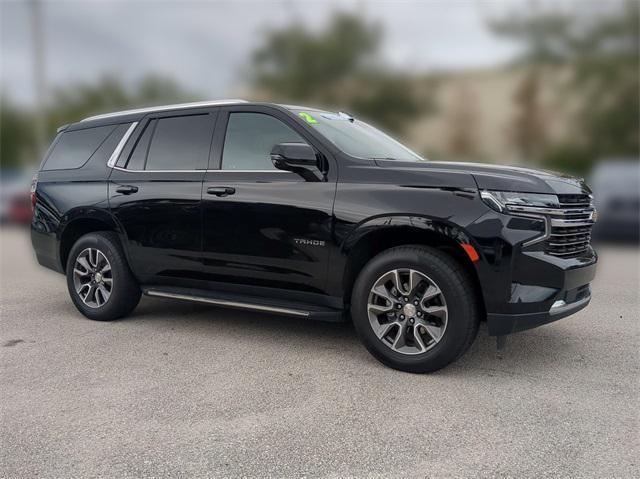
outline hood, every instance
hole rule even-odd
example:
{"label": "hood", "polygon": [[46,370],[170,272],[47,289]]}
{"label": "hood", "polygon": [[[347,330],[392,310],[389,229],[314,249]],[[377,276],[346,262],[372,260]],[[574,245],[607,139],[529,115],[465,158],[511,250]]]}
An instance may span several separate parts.
{"label": "hood", "polygon": [[582,179],[559,173],[522,167],[482,164],[483,163],[441,162],[426,161],[422,162],[406,162],[391,160],[375,160],[380,167],[407,171],[413,169],[435,173],[467,173],[472,175],[479,189],[554,194],[591,194],[590,189]]}

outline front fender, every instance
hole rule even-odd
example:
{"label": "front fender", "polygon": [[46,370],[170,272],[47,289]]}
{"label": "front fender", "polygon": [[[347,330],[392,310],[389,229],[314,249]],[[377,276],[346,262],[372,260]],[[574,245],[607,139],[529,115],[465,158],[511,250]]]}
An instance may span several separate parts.
{"label": "front fender", "polygon": [[411,228],[445,237],[460,245],[469,244],[473,244],[471,237],[459,226],[442,219],[431,218],[427,216],[399,214],[384,214],[366,219],[355,225],[350,234],[344,238],[340,247],[342,253],[348,255],[349,253],[357,243],[368,235],[389,228]]}
{"label": "front fender", "polygon": [[[352,226],[342,237],[338,244],[338,250],[329,268],[328,287],[329,293],[338,296],[348,292],[362,266],[381,249],[401,244],[422,244],[447,247],[453,250],[458,249],[459,256],[468,255],[477,276],[479,264],[483,262],[481,250],[474,239],[463,228],[444,219],[415,214],[398,214],[377,215],[367,218]],[[340,237],[340,225],[337,226],[336,236]]]}

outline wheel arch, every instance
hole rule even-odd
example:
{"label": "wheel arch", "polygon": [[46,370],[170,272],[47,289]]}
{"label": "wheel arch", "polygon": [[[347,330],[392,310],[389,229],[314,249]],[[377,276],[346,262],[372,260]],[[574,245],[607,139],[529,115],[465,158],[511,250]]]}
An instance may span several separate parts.
{"label": "wheel arch", "polygon": [[79,238],[86,234],[99,231],[112,231],[117,233],[121,237],[121,230],[115,219],[106,211],[95,209],[82,209],[71,212],[68,216],[61,231],[59,238],[59,258],[62,271],[66,273],[66,267],[69,254],[73,246]]}
{"label": "wheel arch", "polygon": [[[367,262],[380,253],[395,246],[418,245],[433,247],[446,253],[459,263],[469,275],[474,285],[484,314],[484,301],[479,278],[475,263],[482,260],[480,250],[474,245],[474,241],[466,234],[462,228],[444,221],[418,216],[394,215],[375,217],[360,223],[354,231],[346,238],[341,247],[342,252],[347,258],[342,278],[345,306],[350,303],[352,290],[359,273]],[[477,258],[473,262],[467,249],[470,245],[477,254]]]}

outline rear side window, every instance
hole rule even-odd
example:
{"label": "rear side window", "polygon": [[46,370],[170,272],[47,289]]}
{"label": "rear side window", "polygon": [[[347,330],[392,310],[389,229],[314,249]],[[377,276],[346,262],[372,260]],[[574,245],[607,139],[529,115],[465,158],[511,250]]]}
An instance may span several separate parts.
{"label": "rear side window", "polygon": [[224,146],[222,162],[222,170],[275,170],[270,158],[271,149],[277,144],[285,142],[300,143],[307,143],[304,139],[292,129],[281,121],[267,114],[255,113],[231,113],[228,122]]}
{"label": "rear side window", "polygon": [[144,131],[140,136],[131,154],[127,163],[126,168],[132,170],[142,170],[145,168],[151,137],[155,128],[156,120],[151,120],[146,126]]}
{"label": "rear side window", "polygon": [[116,125],[104,126],[79,130],[63,132],[53,147],[43,166],[42,170],[51,170],[74,169],[82,167],[98,149],[107,138],[115,129]]}
{"label": "rear side window", "polygon": [[[154,127],[154,131],[149,133],[150,142],[146,156],[145,170],[187,170],[204,169],[207,165],[213,131],[213,125],[210,114],[198,115],[164,118],[158,119]],[[145,141],[141,141],[136,149],[145,147]],[[146,130],[143,135],[147,134]]]}

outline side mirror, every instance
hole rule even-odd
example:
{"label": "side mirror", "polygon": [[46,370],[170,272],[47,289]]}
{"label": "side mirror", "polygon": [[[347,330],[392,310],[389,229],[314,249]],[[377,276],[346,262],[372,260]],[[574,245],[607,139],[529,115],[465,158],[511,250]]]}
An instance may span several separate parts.
{"label": "side mirror", "polygon": [[320,171],[319,166],[319,162],[314,149],[310,145],[303,143],[281,143],[274,146],[271,152],[271,159],[274,165],[277,169],[294,172],[298,174],[308,181],[319,181],[323,179],[323,175]]}

